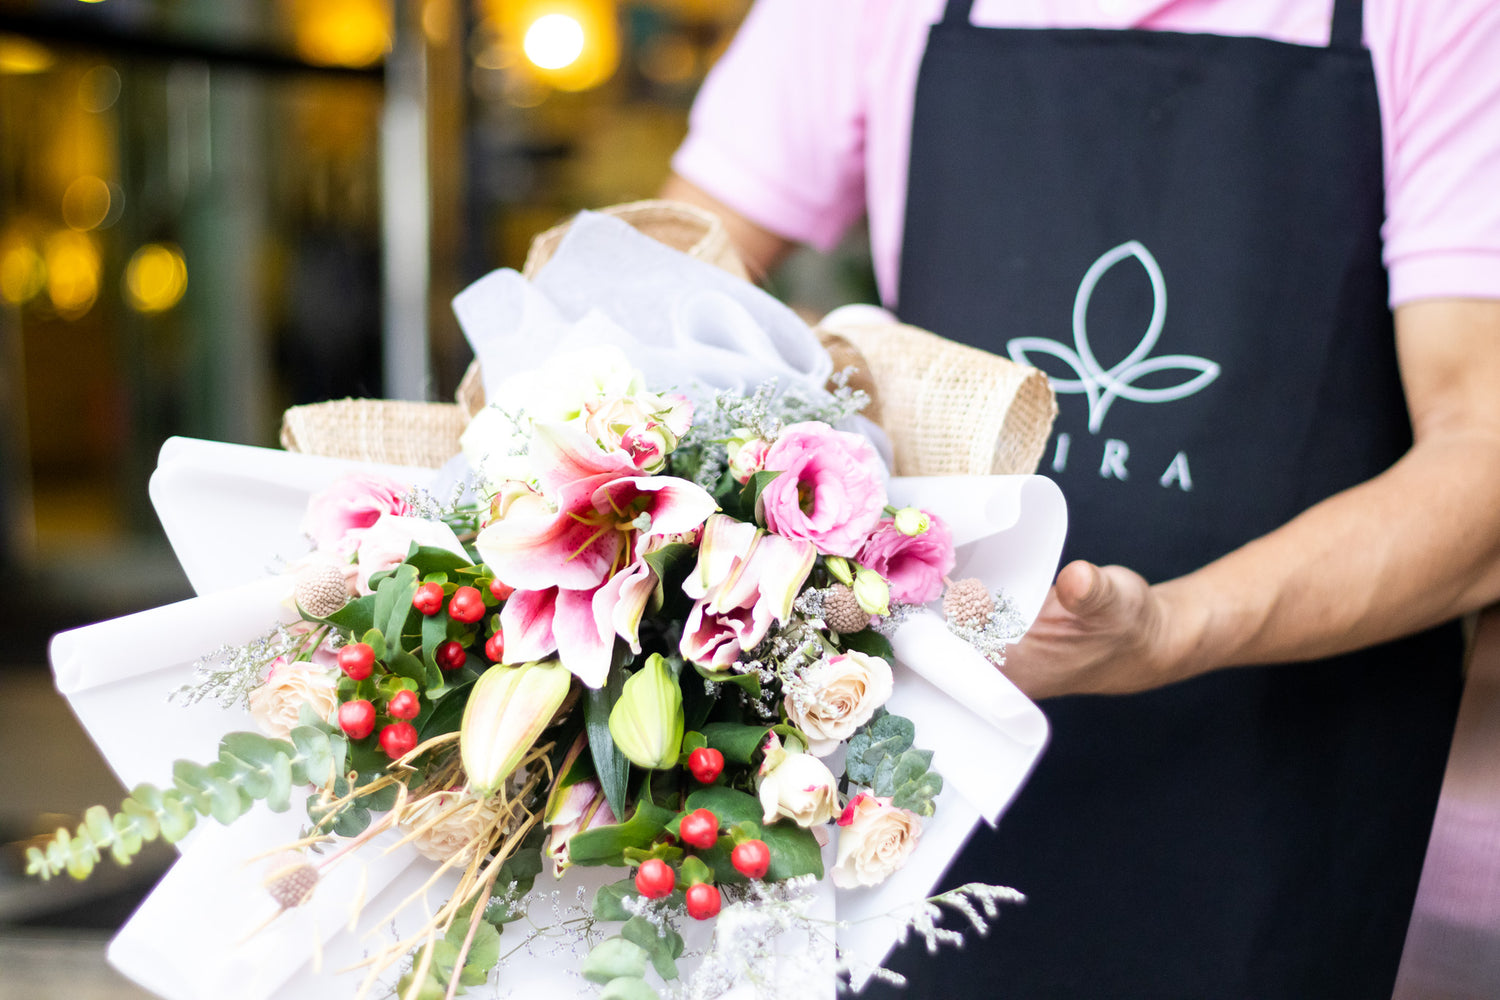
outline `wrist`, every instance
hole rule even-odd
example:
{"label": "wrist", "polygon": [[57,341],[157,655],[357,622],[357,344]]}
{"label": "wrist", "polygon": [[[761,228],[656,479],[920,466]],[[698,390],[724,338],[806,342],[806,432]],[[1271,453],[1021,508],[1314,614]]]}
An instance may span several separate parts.
{"label": "wrist", "polygon": [[1205,673],[1224,665],[1212,655],[1212,618],[1208,603],[1195,593],[1189,578],[1184,577],[1152,585],[1151,595],[1156,611],[1158,632],[1154,667],[1163,685],[1172,683]]}

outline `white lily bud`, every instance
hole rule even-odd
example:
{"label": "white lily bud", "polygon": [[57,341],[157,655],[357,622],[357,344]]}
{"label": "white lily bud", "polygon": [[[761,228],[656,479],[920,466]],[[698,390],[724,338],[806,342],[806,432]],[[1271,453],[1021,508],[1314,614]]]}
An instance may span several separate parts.
{"label": "white lily bud", "polygon": [[460,754],[471,788],[478,797],[491,796],[507,779],[536,742],[565,699],[571,686],[572,673],[556,659],[513,666],[493,666],[476,681],[466,706],[460,729]]}

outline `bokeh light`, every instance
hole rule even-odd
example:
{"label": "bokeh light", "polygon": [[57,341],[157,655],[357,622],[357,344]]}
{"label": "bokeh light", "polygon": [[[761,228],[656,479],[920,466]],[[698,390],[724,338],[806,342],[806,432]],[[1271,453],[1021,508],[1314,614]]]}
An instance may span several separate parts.
{"label": "bokeh light", "polygon": [[97,228],[110,216],[112,197],[110,185],[96,176],[86,175],[77,178],[67,186],[62,201],[62,212],[65,223],[72,229],[86,231]]}
{"label": "bokeh light", "polygon": [[531,24],[524,37],[523,50],[534,65],[544,70],[558,70],[573,64],[583,52],[586,40],[583,27],[576,18],[560,13],[552,13],[540,17]]}
{"label": "bokeh light", "polygon": [[137,311],[149,314],[159,313],[174,307],[182,298],[187,286],[187,270],[181,250],[173,244],[149,243],[142,246],[132,255],[125,272],[125,290],[127,301]]}
{"label": "bokeh light", "polygon": [[66,319],[79,319],[90,310],[98,297],[101,265],[101,254],[95,242],[86,234],[72,230],[59,230],[47,238],[43,253],[46,271],[46,285],[49,298],[58,315]]}
{"label": "bokeh light", "polygon": [[45,47],[29,39],[14,35],[0,34],[0,73],[23,75],[42,72],[50,68],[55,61],[52,52]]}
{"label": "bokeh light", "polygon": [[46,284],[46,269],[44,260],[30,240],[18,233],[12,232],[0,241],[0,299],[13,306],[20,306],[30,301],[42,292]]}
{"label": "bokeh light", "polygon": [[298,54],[311,63],[320,65],[362,67],[376,64],[390,48],[393,28],[390,7],[382,0],[287,0],[293,27],[294,45]]}

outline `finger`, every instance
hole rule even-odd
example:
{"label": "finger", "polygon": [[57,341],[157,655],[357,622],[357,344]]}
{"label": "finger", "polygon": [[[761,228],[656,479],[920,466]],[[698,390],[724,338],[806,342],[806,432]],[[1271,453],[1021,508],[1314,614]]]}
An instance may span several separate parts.
{"label": "finger", "polygon": [[1083,560],[1076,560],[1065,566],[1058,576],[1054,588],[1058,600],[1064,609],[1078,617],[1088,617],[1096,614],[1108,607],[1115,597],[1114,588],[1108,576],[1093,564]]}

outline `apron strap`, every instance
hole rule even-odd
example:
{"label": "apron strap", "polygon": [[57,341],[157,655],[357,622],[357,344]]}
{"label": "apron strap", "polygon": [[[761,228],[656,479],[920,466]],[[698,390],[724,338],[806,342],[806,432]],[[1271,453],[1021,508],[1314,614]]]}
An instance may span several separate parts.
{"label": "apron strap", "polygon": [[948,0],[942,23],[948,25],[970,26],[971,22],[971,13],[974,0]]}
{"label": "apron strap", "polygon": [[1329,47],[1333,49],[1347,49],[1360,50],[1363,46],[1362,0],[1335,0],[1333,12]]}

